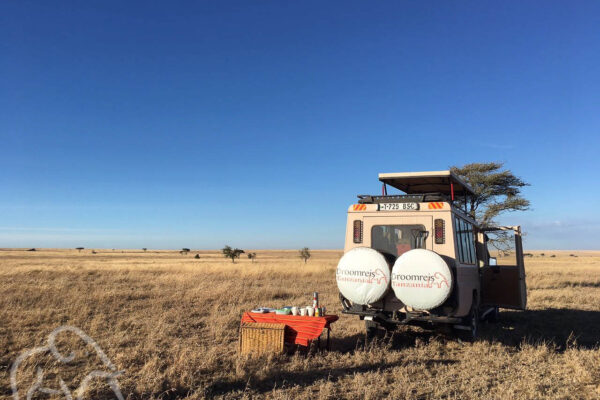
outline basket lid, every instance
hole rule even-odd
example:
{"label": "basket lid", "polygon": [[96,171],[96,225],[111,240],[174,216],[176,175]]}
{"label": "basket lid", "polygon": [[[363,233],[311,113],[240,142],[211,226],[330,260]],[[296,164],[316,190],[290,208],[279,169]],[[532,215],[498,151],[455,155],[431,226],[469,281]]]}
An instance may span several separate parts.
{"label": "basket lid", "polygon": [[246,328],[263,329],[284,330],[286,325],[285,324],[275,323],[260,323],[244,322],[243,324],[242,322],[242,327]]}

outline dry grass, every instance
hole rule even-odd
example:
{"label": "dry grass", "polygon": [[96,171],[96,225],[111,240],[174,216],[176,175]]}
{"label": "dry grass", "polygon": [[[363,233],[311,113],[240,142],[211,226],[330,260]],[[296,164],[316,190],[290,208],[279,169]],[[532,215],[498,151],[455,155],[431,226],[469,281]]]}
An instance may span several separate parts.
{"label": "dry grass", "polygon": [[[43,345],[50,331],[63,324],[78,326],[96,340],[117,367],[126,372],[118,379],[126,399],[225,398],[261,397],[274,398],[496,398],[500,399],[569,398],[595,399],[600,397],[600,252],[549,252],[526,259],[529,291],[529,311],[503,313],[500,323],[484,325],[482,339],[475,343],[462,343],[442,333],[405,329],[388,339],[365,346],[363,342],[363,327],[357,317],[343,316],[334,326],[332,352],[321,354],[248,358],[236,355],[240,312],[259,306],[307,305],[316,289],[329,310],[339,311],[334,273],[341,251],[316,251],[307,265],[303,265],[295,251],[259,251],[256,264],[244,258],[234,265],[215,252],[200,252],[200,259],[174,252],[125,252],[104,250],[97,253],[57,250],[29,252],[0,250],[0,397],[10,398],[9,368],[21,351]],[[29,386],[35,364],[48,371],[45,386],[57,387],[60,376],[72,387],[99,362],[91,355],[87,357],[74,339],[66,333],[58,345],[69,344],[77,349],[76,366],[56,365],[52,359],[37,356],[21,368],[20,390]],[[89,389],[87,398],[112,398],[106,385],[98,381]]]}

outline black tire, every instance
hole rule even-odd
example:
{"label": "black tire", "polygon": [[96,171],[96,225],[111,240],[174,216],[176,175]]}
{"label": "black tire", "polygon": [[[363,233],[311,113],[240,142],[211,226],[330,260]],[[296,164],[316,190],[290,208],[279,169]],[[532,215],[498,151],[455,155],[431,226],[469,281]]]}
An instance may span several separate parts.
{"label": "black tire", "polygon": [[467,326],[471,329],[467,330],[460,330],[459,337],[464,340],[472,342],[478,338],[479,332],[479,308],[476,299],[473,299],[473,301],[469,315],[463,319],[463,325]]}
{"label": "black tire", "polygon": [[377,337],[380,331],[380,327],[378,323],[371,321],[365,320],[366,341],[371,341]]}
{"label": "black tire", "polygon": [[494,307],[494,310],[490,312],[488,319],[488,321],[494,323],[499,322],[500,318],[500,314],[499,307]]}
{"label": "black tire", "polygon": [[493,323],[498,322],[499,318],[499,309],[496,305],[495,307],[489,307],[484,311],[480,309],[480,313],[483,313],[480,319],[480,321],[489,323]]}
{"label": "black tire", "polygon": [[339,298],[342,305],[343,309],[347,311],[352,307],[352,303],[342,295],[341,291],[339,294]]}

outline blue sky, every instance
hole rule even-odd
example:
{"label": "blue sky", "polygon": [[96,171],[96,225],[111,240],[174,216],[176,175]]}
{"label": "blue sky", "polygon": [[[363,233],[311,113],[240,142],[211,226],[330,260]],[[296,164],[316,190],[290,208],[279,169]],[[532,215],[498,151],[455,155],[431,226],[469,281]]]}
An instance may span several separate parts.
{"label": "blue sky", "polygon": [[0,3],[0,143],[0,247],[219,248],[226,244],[247,248],[342,248],[347,207],[359,193],[379,192],[378,172],[437,170],[476,161],[500,161],[532,185],[523,192],[532,202],[532,211],[507,215],[501,222],[523,224],[528,249],[599,249],[600,223],[598,179],[600,124],[600,2],[529,1],[497,2],[295,2],[247,0],[218,2],[53,2],[7,1]]}

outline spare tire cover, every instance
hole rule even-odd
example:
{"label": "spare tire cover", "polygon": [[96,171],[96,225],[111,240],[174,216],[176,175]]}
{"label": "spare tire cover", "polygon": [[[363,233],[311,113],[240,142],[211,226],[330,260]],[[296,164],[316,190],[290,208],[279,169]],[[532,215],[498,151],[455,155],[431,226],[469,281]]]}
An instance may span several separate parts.
{"label": "spare tire cover", "polygon": [[364,247],[359,247],[346,252],[339,262],[336,273],[336,279],[339,290],[343,296],[356,304],[367,305],[375,302],[381,299],[385,294],[389,288],[390,276],[390,268],[384,256],[375,249]]}
{"label": "spare tire cover", "polygon": [[395,262],[392,271],[392,288],[397,298],[401,300],[404,304],[415,309],[424,310],[429,310],[439,306],[449,297],[452,289],[452,275],[450,269],[445,261],[436,253],[432,251],[423,249],[415,249],[402,254]]}

